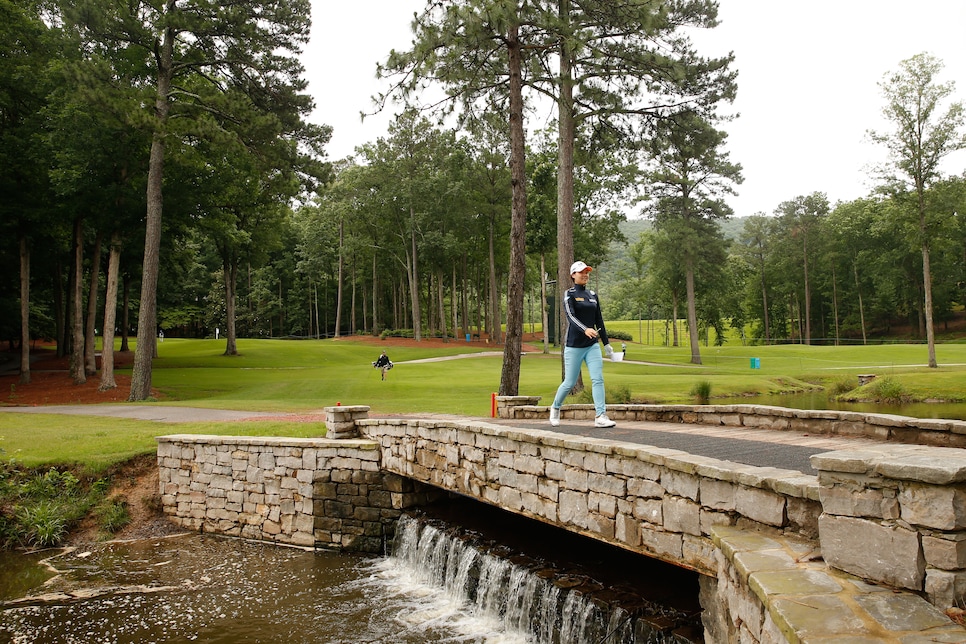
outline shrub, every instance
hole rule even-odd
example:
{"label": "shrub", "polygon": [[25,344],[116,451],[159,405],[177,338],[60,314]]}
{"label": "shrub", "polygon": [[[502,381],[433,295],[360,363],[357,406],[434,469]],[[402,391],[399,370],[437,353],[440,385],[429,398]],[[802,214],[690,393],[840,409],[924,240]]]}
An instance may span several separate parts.
{"label": "shrub", "polygon": [[20,485],[19,494],[21,498],[36,498],[51,499],[61,495],[72,496],[77,492],[79,481],[69,470],[62,473],[51,467],[46,473],[34,475]]}
{"label": "shrub", "polygon": [[412,339],[414,336],[414,331],[411,329],[386,329],[381,332],[379,338],[384,339],[390,337],[394,337]]}
{"label": "shrub", "polygon": [[625,331],[621,330],[616,330],[612,331],[608,330],[608,338],[612,340],[633,341],[633,336],[629,333]]}
{"label": "shrub", "polygon": [[828,389],[830,396],[837,396],[853,390],[859,383],[850,376],[844,376],[833,382]]}
{"label": "shrub", "polygon": [[903,402],[909,398],[902,385],[899,381],[889,377],[878,378],[868,385],[867,390],[873,397],[882,402],[889,403],[898,403]]}
{"label": "shrub", "polygon": [[18,506],[15,514],[18,525],[19,540],[27,544],[43,547],[49,547],[59,545],[67,533],[68,525],[66,508],[48,499],[44,499],[32,505]]}
{"label": "shrub", "polygon": [[631,403],[632,399],[630,388],[626,385],[620,385],[616,386],[608,387],[606,391],[607,402],[615,404],[627,404]]}
{"label": "shrub", "polygon": [[709,402],[711,395],[712,385],[710,381],[704,380],[696,383],[692,388],[689,394],[694,397],[699,404],[706,404]]}
{"label": "shrub", "polygon": [[131,521],[131,517],[127,502],[123,499],[112,499],[100,505],[96,512],[96,515],[101,529],[108,533],[113,534],[117,532],[127,525]]}
{"label": "shrub", "polygon": [[103,479],[90,483],[82,482],[70,471],[59,471],[54,468],[43,471],[25,469],[10,461],[0,461],[0,544],[7,546],[16,543],[41,547],[47,547],[59,545],[73,525],[83,517],[98,500],[104,497],[108,482]]}
{"label": "shrub", "polygon": [[[606,403],[611,404],[628,404],[632,402],[632,396],[629,387],[625,385],[612,386],[607,387],[605,392],[606,396]],[[585,387],[577,396],[575,402],[579,404],[593,404],[592,388],[586,384]]]}

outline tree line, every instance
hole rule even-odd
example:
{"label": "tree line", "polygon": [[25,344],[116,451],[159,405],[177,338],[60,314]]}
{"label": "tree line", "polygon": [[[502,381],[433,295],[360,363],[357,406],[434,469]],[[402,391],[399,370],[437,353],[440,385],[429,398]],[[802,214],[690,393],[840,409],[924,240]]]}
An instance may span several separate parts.
{"label": "tree line", "polygon": [[[327,337],[350,333],[406,333],[414,337],[484,335],[505,346],[500,394],[516,394],[523,320],[537,318],[548,332],[548,299],[569,285],[568,266],[576,258],[605,266],[616,283],[603,300],[610,316],[685,315],[694,343],[702,327],[746,323],[762,341],[812,337],[812,325],[836,324],[843,338],[854,331],[855,301],[863,330],[889,315],[888,299],[879,296],[882,273],[864,273],[883,249],[839,244],[862,213],[896,226],[881,241],[914,240],[922,260],[918,277],[906,254],[905,284],[895,278],[891,312],[925,311],[932,258],[945,285],[952,254],[943,243],[953,217],[942,215],[939,192],[961,200],[957,180],[940,181],[934,165],[910,184],[894,176],[876,197],[832,208],[819,192],[781,205],[773,217],[751,217],[740,240],[730,244],[719,225],[733,214],[724,199],[742,181],[740,164],[730,161],[721,127],[737,88],[731,57],[706,59],[693,50],[685,30],[716,26],[716,2],[429,0],[413,22],[413,49],[389,54],[379,70],[390,85],[381,103],[403,105],[385,136],[359,147],[353,157],[332,163],[324,155],[331,129],[311,124],[299,49],[309,34],[307,0],[231,5],[204,2],[64,3],[0,0],[0,45],[9,64],[0,69],[0,234],[0,265],[21,280],[0,286],[0,332],[21,350],[21,377],[29,380],[29,339],[54,338],[78,382],[95,373],[95,330],[105,337],[100,386],[113,387],[113,336],[138,333],[131,400],[148,397],[156,334],[225,338],[226,355],[236,354],[238,337]],[[621,223],[634,203],[642,203],[655,228],[621,252]],[[939,158],[956,147],[958,128],[950,127]],[[941,317],[953,303],[940,288],[936,300]],[[940,119],[954,127],[961,114],[953,110]],[[534,117],[548,103],[553,116]]]}
{"label": "tree line", "polygon": [[[750,341],[772,342],[793,339],[809,345],[816,336],[823,341],[868,340],[870,333],[885,334],[896,320],[906,320],[927,345],[929,367],[936,367],[934,322],[946,322],[966,304],[966,247],[963,236],[966,207],[966,174],[943,176],[941,162],[953,152],[966,148],[963,103],[953,99],[954,83],[941,81],[942,61],[924,53],[903,61],[880,82],[888,131],[869,131],[871,138],[887,147],[889,159],[874,171],[878,186],[867,198],[831,205],[823,192],[801,195],[779,204],[770,217],[760,213],[744,219],[741,229],[729,240],[720,227],[702,227],[710,218],[695,222],[681,217],[664,222],[660,199],[651,205],[655,228],[637,239],[619,265],[617,291],[622,293],[621,304],[613,311],[617,316],[661,310],[663,316],[677,321],[682,302],[687,302],[692,362],[700,363],[698,316],[704,329],[714,328],[721,339],[728,323]],[[700,273],[700,314],[692,310],[694,289],[688,271],[696,265]]]}
{"label": "tree line", "polygon": [[[474,328],[506,344],[500,393],[516,393],[526,281],[562,281],[577,249],[587,259],[601,258],[621,219],[613,199],[633,180],[630,167],[659,121],[686,112],[708,124],[718,122],[717,106],[735,95],[731,58],[707,59],[696,54],[684,29],[715,27],[717,4],[708,1],[603,3],[580,0],[428,2],[413,22],[413,49],[389,54],[379,72],[387,78],[386,105],[397,99],[406,107],[386,138],[361,147],[355,159],[332,166],[323,155],[330,129],[306,122],[311,107],[298,54],[310,27],[308,0],[232,4],[212,3],[0,0],[3,21],[2,124],[3,240],[0,261],[20,275],[19,290],[7,285],[0,300],[9,313],[3,335],[21,345],[21,378],[29,379],[29,338],[51,337],[72,360],[71,374],[78,383],[93,373],[94,332],[100,326],[106,343],[101,386],[110,387],[113,333],[138,333],[130,399],[147,398],[157,332],[203,335],[224,332],[228,356],[241,335],[312,336],[391,327],[445,334]],[[555,107],[557,130],[529,155],[526,123],[539,96]],[[440,88],[446,97],[435,105],[421,101],[427,84]],[[450,115],[455,125],[444,129],[435,119]]]}

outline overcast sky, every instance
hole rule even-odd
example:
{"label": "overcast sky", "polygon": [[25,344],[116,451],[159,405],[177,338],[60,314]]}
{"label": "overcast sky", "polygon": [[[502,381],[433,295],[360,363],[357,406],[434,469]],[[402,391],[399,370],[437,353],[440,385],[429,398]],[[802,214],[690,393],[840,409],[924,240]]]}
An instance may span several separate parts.
{"label": "overcast sky", "polygon": [[[966,0],[813,0],[809,1],[719,0],[721,25],[694,38],[700,52],[712,56],[734,51],[739,90],[733,110],[741,116],[726,126],[731,159],[743,165],[745,181],[729,201],[738,216],[772,212],[780,202],[817,191],[825,192],[832,202],[863,197],[871,191],[870,167],[885,158],[883,149],[867,140],[867,129],[888,129],[880,114],[884,101],[878,84],[886,73],[897,70],[899,62],[921,52],[930,53],[946,63],[940,81],[956,81],[956,99],[966,102],[966,44],[962,41],[966,15]],[[371,110],[370,97],[386,87],[375,79],[375,66],[392,48],[407,49],[412,41],[410,24],[413,13],[425,5],[425,0],[313,0],[313,33],[304,57],[309,85],[316,102],[315,121],[333,126],[334,132],[329,151],[332,160],[350,155],[355,147],[384,135],[389,115],[360,120],[359,112]],[[945,162],[945,172],[960,174],[966,169],[966,152],[958,152]]]}

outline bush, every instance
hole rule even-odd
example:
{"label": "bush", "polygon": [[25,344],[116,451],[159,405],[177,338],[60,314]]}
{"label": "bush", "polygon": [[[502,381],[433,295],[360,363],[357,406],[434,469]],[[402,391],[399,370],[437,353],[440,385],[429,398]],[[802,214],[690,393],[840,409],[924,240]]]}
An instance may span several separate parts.
{"label": "bush", "polygon": [[633,336],[629,333],[625,331],[621,330],[617,330],[611,331],[609,329],[607,334],[609,339],[612,340],[633,341]]}
{"label": "bush", "polygon": [[66,536],[71,527],[84,516],[97,501],[103,497],[107,488],[107,480],[101,479],[88,485],[82,482],[71,472],[50,468],[46,472],[26,469],[10,461],[0,461],[0,509],[7,508],[6,512],[0,514],[0,546],[6,547],[16,543],[41,547],[58,546]]}
{"label": "bush", "polygon": [[856,380],[849,376],[844,376],[835,381],[829,386],[828,391],[830,397],[834,397],[848,392],[853,390],[858,384]]}
{"label": "bush", "polygon": [[883,378],[878,378],[867,386],[867,392],[879,401],[887,403],[902,403],[910,398],[899,381],[889,377]]}
{"label": "bush", "polygon": [[709,402],[711,395],[712,385],[710,381],[704,380],[705,381],[700,381],[693,386],[689,394],[694,397],[699,404],[706,404]]}
{"label": "bush", "polygon": [[629,387],[625,385],[620,385],[607,388],[607,402],[615,404],[630,404],[632,401],[632,395]]}
{"label": "bush", "polygon": [[414,336],[414,331],[411,329],[385,329],[380,334],[380,339],[385,339],[390,337],[394,337],[412,339]]}
{"label": "bush", "polygon": [[46,473],[33,476],[19,486],[18,494],[22,498],[33,498],[52,499],[62,495],[71,496],[77,492],[79,481],[69,470],[62,473],[51,467]]}
{"label": "bush", "polygon": [[[628,404],[632,402],[632,396],[629,387],[625,385],[619,385],[611,387],[607,387],[605,392],[606,404]],[[576,396],[576,403],[581,404],[593,404],[592,387],[585,383],[585,388]]]}
{"label": "bush", "polygon": [[131,520],[128,504],[124,499],[114,499],[102,504],[97,510],[96,515],[101,529],[108,533],[113,534],[117,532],[127,525]]}
{"label": "bush", "polygon": [[48,499],[44,499],[35,504],[17,507],[15,514],[20,541],[29,545],[48,547],[59,545],[67,533],[68,527],[67,513],[65,507]]}

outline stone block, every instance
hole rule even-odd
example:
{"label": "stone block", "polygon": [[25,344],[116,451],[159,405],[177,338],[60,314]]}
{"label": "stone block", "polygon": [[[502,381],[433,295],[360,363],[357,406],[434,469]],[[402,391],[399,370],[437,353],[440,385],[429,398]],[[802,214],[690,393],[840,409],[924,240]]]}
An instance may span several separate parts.
{"label": "stone block", "polygon": [[632,478],[627,481],[627,495],[648,498],[662,498],[665,492],[665,488],[653,480],[637,478]]}
{"label": "stone block", "polygon": [[613,541],[615,534],[615,520],[597,513],[589,512],[587,522],[587,528],[594,533],[600,538],[606,541]]}
{"label": "stone block", "polygon": [[518,512],[523,509],[523,505],[521,493],[519,490],[503,486],[501,487],[499,492],[500,504],[503,508]]}
{"label": "stone block", "polygon": [[666,530],[673,532],[678,532],[697,536],[701,535],[700,514],[701,506],[690,500],[674,496],[667,496],[662,503],[663,525]]}
{"label": "stone block", "polygon": [[619,513],[615,519],[615,538],[622,543],[634,548],[638,547],[641,543],[640,532],[640,523],[634,518],[623,513]]}
{"label": "stone block", "polygon": [[712,510],[717,510],[730,511],[735,510],[736,504],[735,498],[736,494],[736,488],[734,484],[728,482],[711,479],[703,479],[700,481],[699,498],[701,505]]}
{"label": "stone block", "polygon": [[758,522],[778,527],[785,526],[785,497],[773,493],[765,490],[743,486],[739,486],[736,491],[736,511],[744,516]]}
{"label": "stone block", "polygon": [[966,571],[954,571],[938,570],[930,568],[926,572],[926,576],[924,589],[930,603],[940,609],[952,607],[962,607],[966,602]]}
{"label": "stone block", "polygon": [[947,534],[937,533],[930,535],[923,535],[922,540],[923,552],[928,566],[950,571],[966,568],[966,534],[962,533]]}
{"label": "stone block", "polygon": [[663,525],[663,503],[661,499],[638,499],[633,506],[633,516],[641,520],[654,525]]}
{"label": "stone block", "polygon": [[786,503],[786,514],[788,527],[800,535],[808,539],[818,539],[819,535],[818,521],[822,511],[822,507],[818,502],[799,498],[787,498]]}
{"label": "stone block", "polygon": [[590,473],[588,477],[588,489],[593,492],[597,492],[616,497],[623,497],[626,493],[626,481],[622,478],[616,477],[612,475],[606,475],[595,473]]}
{"label": "stone block", "polygon": [[660,482],[665,490],[670,494],[686,498],[697,501],[699,497],[699,478],[695,475],[674,470],[665,470],[662,475]]}
{"label": "stone block", "polygon": [[[923,633],[934,628],[941,628],[950,625],[950,620],[941,610],[920,597],[904,593],[900,594],[879,592],[859,594],[854,600],[877,622],[890,632],[907,632]],[[961,631],[960,636],[966,636],[966,632]]]}
{"label": "stone block", "polygon": [[643,547],[647,550],[659,556],[668,557],[681,562],[683,553],[683,535],[679,533],[675,533],[652,529],[646,525],[642,525],[640,530],[641,542]]}
{"label": "stone block", "polygon": [[702,508],[700,515],[700,523],[702,535],[710,535],[714,526],[731,526],[734,522],[734,518],[732,514],[727,512],[723,512],[709,511]]}
{"label": "stone block", "polygon": [[614,471],[629,478],[646,479],[652,481],[656,481],[660,478],[661,470],[657,465],[640,460],[636,458],[622,457],[611,457],[618,460],[618,464],[611,464],[609,458],[608,465],[609,471]]}
{"label": "stone block", "polygon": [[587,518],[588,512],[587,499],[587,495],[583,493],[567,490],[560,491],[558,509],[558,518],[561,523],[575,525],[582,528],[587,526]]}
{"label": "stone block", "polygon": [[607,471],[606,455],[594,453],[586,453],[583,459],[583,469],[588,472],[592,472],[600,474],[605,474]]}
{"label": "stone block", "polygon": [[559,484],[555,481],[547,479],[540,479],[538,482],[538,494],[541,496],[554,503],[558,502],[559,492]]}
{"label": "stone block", "polygon": [[829,565],[866,579],[921,592],[925,576],[925,560],[920,544],[918,533],[896,526],[882,525],[872,520],[823,514],[819,521],[819,526],[823,556]]}
{"label": "stone block", "polygon": [[912,483],[903,486],[898,496],[902,519],[912,524],[942,530],[966,530],[966,491],[958,486],[938,486]]}
{"label": "stone block", "polygon": [[589,488],[589,477],[588,472],[572,467],[568,467],[565,472],[562,481],[562,487],[573,491],[582,492],[586,492]]}

